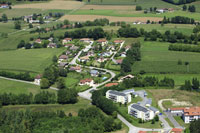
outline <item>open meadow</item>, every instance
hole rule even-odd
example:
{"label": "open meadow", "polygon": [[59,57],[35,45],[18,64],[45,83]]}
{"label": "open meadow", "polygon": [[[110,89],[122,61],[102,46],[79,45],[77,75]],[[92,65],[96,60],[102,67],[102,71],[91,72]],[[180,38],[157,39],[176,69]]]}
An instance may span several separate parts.
{"label": "open meadow", "polygon": [[[170,43],[158,42],[146,42],[142,41],[141,44],[142,44],[141,51],[142,57],[142,61],[137,62],[133,65],[132,69],[134,73],[141,72],[139,71],[143,70],[148,73],[171,73],[176,74],[191,73],[195,74],[200,73],[200,62],[199,57],[200,59],[200,53],[190,52],[184,52],[170,51],[169,52],[168,47]],[[187,68],[184,64],[185,62],[189,62],[189,72],[187,72]],[[182,65],[178,65],[178,60],[180,60],[182,61]]]}
{"label": "open meadow", "polygon": [[15,71],[17,71],[26,72],[26,71],[34,73],[39,73],[43,72],[44,69],[52,63],[52,58],[54,55],[58,55],[57,56],[63,52],[65,50],[61,49],[37,49],[25,50],[21,49],[19,50],[1,51],[0,54],[0,60],[1,64],[0,66],[0,70]]}

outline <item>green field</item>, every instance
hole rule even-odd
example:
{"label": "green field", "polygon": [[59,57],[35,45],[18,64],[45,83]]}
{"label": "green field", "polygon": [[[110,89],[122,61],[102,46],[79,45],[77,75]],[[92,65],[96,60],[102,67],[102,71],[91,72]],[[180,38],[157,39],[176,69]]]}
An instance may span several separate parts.
{"label": "green field", "polygon": [[[173,73],[180,74],[187,73],[191,73],[195,74],[200,73],[200,62],[199,57],[200,59],[200,55],[199,53],[189,52],[182,52],[168,51],[168,45],[171,43],[153,42],[143,42],[142,40],[141,45],[142,43],[141,49],[142,57],[142,61],[137,62],[133,65],[132,69],[134,73],[139,72],[142,70],[143,70],[148,73]],[[190,64],[189,65],[189,72],[187,72],[187,68],[184,64],[187,60]],[[182,60],[183,64],[182,65],[178,65],[177,63],[179,59]]]}
{"label": "green field", "polygon": [[23,50],[23,49],[7,51],[1,51],[0,54],[0,62],[1,62],[0,66],[0,70],[21,71],[27,71],[35,73],[39,73],[43,72],[44,69],[52,63],[52,58],[54,55],[58,55],[57,56],[63,52],[65,50],[63,49],[51,49],[45,48],[47,49],[39,49]]}
{"label": "green field", "polygon": [[[24,83],[13,81],[8,80],[4,79],[1,79],[0,77],[0,93],[8,93],[19,94],[23,93],[27,94],[31,93],[35,94],[40,92],[41,91],[42,91],[39,86],[38,86],[31,84]],[[54,90],[50,90],[50,89],[47,91],[54,92],[55,92]]]}

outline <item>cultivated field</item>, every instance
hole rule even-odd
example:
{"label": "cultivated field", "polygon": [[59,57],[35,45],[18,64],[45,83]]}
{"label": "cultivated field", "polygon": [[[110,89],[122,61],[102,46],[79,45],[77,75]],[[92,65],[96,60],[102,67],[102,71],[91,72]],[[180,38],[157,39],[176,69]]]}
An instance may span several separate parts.
{"label": "cultivated field", "polygon": [[60,9],[71,10],[79,8],[83,6],[84,4],[83,2],[73,1],[57,0],[53,0],[47,3],[40,3],[30,4],[26,4],[16,5],[12,7],[15,8],[22,8],[22,9],[26,8],[43,9]]}
{"label": "cultivated field", "polygon": [[[142,54],[142,61],[136,62],[133,66],[133,72],[138,72],[142,70],[146,71],[148,73],[178,73],[180,74],[187,73],[187,67],[183,64],[187,61],[190,62],[189,67],[189,73],[194,73],[192,74],[200,73],[200,62],[199,57],[200,59],[200,53],[188,52],[184,52],[168,51],[168,45],[171,43],[155,42],[151,42],[147,41],[149,42],[141,42],[142,46],[141,50]],[[177,63],[179,59],[183,61],[182,65],[178,65]]]}
{"label": "cultivated field", "polygon": [[86,5],[81,8],[79,9],[86,10],[135,10],[135,6],[134,5],[132,6],[124,6],[110,5],[102,5],[104,6],[100,5]]}
{"label": "cultivated field", "polygon": [[152,17],[120,17],[108,16],[92,15],[67,15],[63,16],[60,20],[64,20],[66,19],[70,21],[86,21],[88,20],[92,21],[96,19],[105,18],[109,19],[110,22],[116,22],[121,21],[132,22],[137,21],[146,22],[148,20],[157,22],[161,20],[162,20],[162,18]]}
{"label": "cultivated field", "polygon": [[63,52],[65,50],[61,49],[51,49],[45,48],[47,49],[40,49],[22,50],[23,49],[18,50],[6,51],[1,51],[0,54],[0,60],[1,64],[0,66],[0,70],[21,71],[29,71],[35,73],[39,73],[43,72],[44,69],[52,63],[52,58],[54,55],[58,55],[57,56]]}

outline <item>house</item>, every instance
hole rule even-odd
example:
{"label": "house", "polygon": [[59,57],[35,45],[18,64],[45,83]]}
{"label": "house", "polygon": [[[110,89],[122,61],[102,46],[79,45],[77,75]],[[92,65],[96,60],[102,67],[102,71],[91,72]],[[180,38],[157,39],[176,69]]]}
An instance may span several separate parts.
{"label": "house", "polygon": [[71,49],[69,50],[74,51],[76,51],[80,48],[76,46],[73,46],[69,48]]}
{"label": "house", "polygon": [[68,56],[66,55],[61,55],[59,58],[59,62],[63,62],[61,61],[66,60],[68,59]]}
{"label": "house", "polygon": [[66,68],[68,64],[68,62],[61,62],[57,65],[61,68]]}
{"label": "house", "polygon": [[84,57],[80,57],[79,61],[81,62],[85,62],[89,60],[89,56],[82,56]]}
{"label": "house", "polygon": [[192,121],[200,119],[200,107],[186,107],[184,108],[171,108],[170,111],[172,113],[182,114],[182,117],[185,123],[190,123]]}
{"label": "house", "polygon": [[66,38],[62,40],[62,44],[64,45],[64,44],[72,41],[72,38]]}
{"label": "house", "polygon": [[116,86],[119,84],[117,83],[109,83],[105,85],[105,87],[109,87]]}
{"label": "house", "polygon": [[49,43],[47,47],[48,48],[56,48],[57,47],[56,43]]}
{"label": "house", "polygon": [[29,23],[32,23],[30,24],[35,23],[39,23],[41,21],[37,20],[29,20]]}
{"label": "house", "polygon": [[71,71],[81,72],[82,70],[80,66],[73,66],[68,69]]}
{"label": "house", "polygon": [[36,76],[34,80],[34,84],[40,85],[40,83],[42,76],[41,74],[40,74]]}
{"label": "house", "polygon": [[97,62],[102,63],[106,61],[108,61],[106,60],[108,59],[101,57],[97,59]]}
{"label": "house", "polygon": [[41,39],[37,39],[36,38],[35,43],[37,43],[41,44],[42,43]]}
{"label": "house", "polygon": [[79,84],[79,85],[83,85],[94,86],[94,80],[90,79],[83,79],[85,80],[81,80]]}
{"label": "house", "polygon": [[120,79],[118,82],[122,82],[127,79],[131,79],[135,77],[134,76],[130,74],[128,75],[127,75],[121,78]]}
{"label": "house", "polygon": [[159,13],[164,13],[168,11],[168,9],[166,8],[162,8],[164,9],[157,9],[156,12]]}
{"label": "house", "polygon": [[108,42],[106,39],[100,39],[96,41],[98,42],[97,43],[102,45],[103,46],[104,46],[109,43]]}
{"label": "house", "polygon": [[9,5],[7,4],[0,4],[0,8],[9,8]]}
{"label": "house", "polygon": [[30,20],[34,20],[32,19],[33,15],[27,15],[29,16],[24,16],[24,20],[25,22],[29,22]]}
{"label": "house", "polygon": [[114,90],[108,90],[106,93],[106,98],[110,99],[115,102],[122,103],[123,104],[131,102],[131,95],[129,94],[124,94],[123,92],[119,92]]}
{"label": "house", "polygon": [[50,42],[52,42],[54,38],[52,37],[51,37],[47,40]]}
{"label": "house", "polygon": [[115,60],[115,62],[117,65],[121,65],[123,61],[123,59],[117,59],[119,60]]}
{"label": "house", "polygon": [[175,128],[174,128],[169,132],[172,133],[183,133],[183,129]]}
{"label": "house", "polygon": [[89,43],[93,42],[90,40],[92,39],[87,38],[84,38],[80,39],[80,42]]}
{"label": "house", "polygon": [[170,12],[173,12],[175,10],[172,8],[168,8],[169,13]]}
{"label": "house", "polygon": [[136,104],[135,103],[128,106],[128,114],[129,114],[134,117],[137,118],[139,118],[145,121],[151,120],[155,117],[155,113],[153,111],[146,107],[138,104]]}
{"label": "house", "polygon": [[90,72],[91,76],[97,77],[99,75],[99,71],[97,70],[91,70]]}
{"label": "house", "polygon": [[62,29],[71,28],[73,26],[69,25],[64,25],[63,24]]}
{"label": "house", "polygon": [[120,54],[121,57],[126,57],[126,52],[123,52],[121,53]]}
{"label": "house", "polygon": [[74,44],[64,44],[64,45],[66,48],[74,46]]}
{"label": "house", "polygon": [[121,40],[116,40],[115,39],[114,44],[121,44],[125,41]]}
{"label": "house", "polygon": [[127,52],[131,47],[132,46],[128,45],[125,47],[125,51]]}

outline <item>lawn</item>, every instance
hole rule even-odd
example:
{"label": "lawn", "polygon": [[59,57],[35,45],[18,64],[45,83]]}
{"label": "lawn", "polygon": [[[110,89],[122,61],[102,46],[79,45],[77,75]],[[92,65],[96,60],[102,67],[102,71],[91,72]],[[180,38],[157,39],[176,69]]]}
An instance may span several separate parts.
{"label": "lawn", "polygon": [[1,64],[0,66],[0,70],[21,71],[23,72],[28,71],[34,73],[39,73],[43,72],[44,69],[52,63],[52,58],[54,55],[58,55],[57,56],[63,52],[65,50],[61,48],[57,49],[51,49],[47,48],[45,49],[37,49],[23,50],[23,49],[7,51],[0,51],[0,60]]}
{"label": "lawn", "polygon": [[[19,94],[23,93],[27,94],[31,93],[35,94],[40,92],[41,91],[42,91],[39,86],[38,86],[31,84],[24,83],[13,81],[8,80],[4,79],[0,79],[0,93],[8,93]],[[55,92],[54,90],[50,90],[50,89],[47,91],[54,92]]]}
{"label": "lawn", "polygon": [[67,104],[63,105],[59,104],[53,104],[41,105],[43,104],[39,105],[14,105],[4,106],[3,109],[8,110],[21,110],[30,109],[34,111],[52,111],[63,110],[68,116],[68,113],[71,113],[76,116],[78,113],[79,109],[83,108],[84,109],[85,109],[92,106],[90,103],[90,101],[83,99],[79,97],[78,100],[78,102],[74,104]]}
{"label": "lawn", "polygon": [[[186,74],[184,73],[196,74],[200,73],[200,62],[199,57],[200,59],[200,55],[199,53],[189,52],[182,52],[168,51],[168,45],[171,43],[157,42],[142,42],[144,41],[141,42],[142,46],[141,47],[142,61],[137,62],[133,65],[132,69],[134,73],[137,73],[143,70],[148,73],[167,73]],[[184,64],[187,60],[190,64],[189,65],[189,72],[187,72],[187,68]],[[177,64],[178,60],[182,60],[182,65],[179,65]]]}
{"label": "lawn", "polygon": [[189,128],[189,125],[191,124],[188,124],[184,123],[183,119],[179,116],[174,116],[174,118],[180,125],[181,126],[186,127],[184,128]]}

